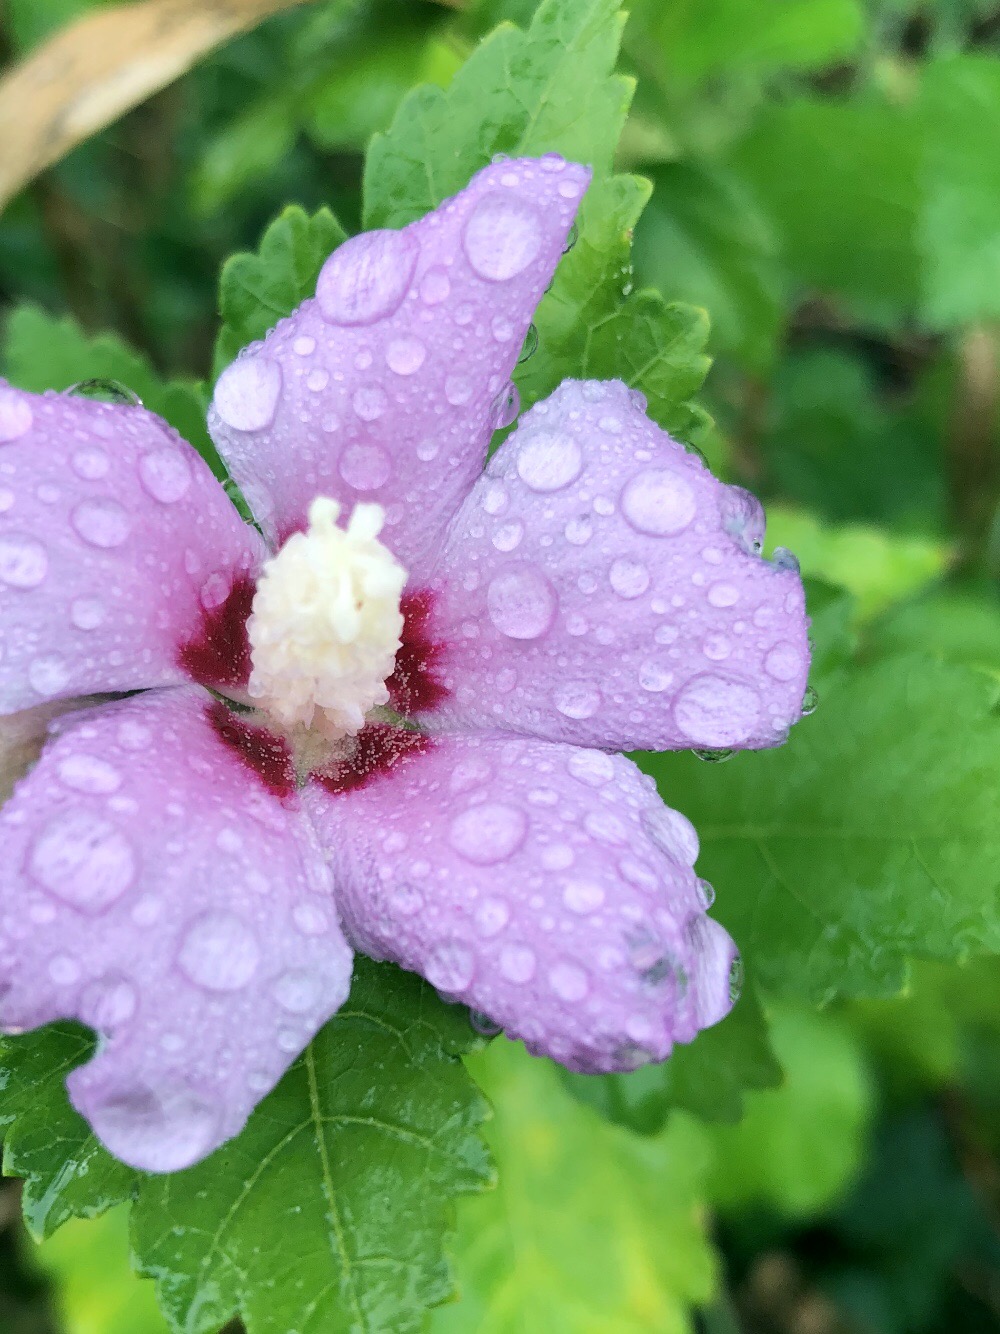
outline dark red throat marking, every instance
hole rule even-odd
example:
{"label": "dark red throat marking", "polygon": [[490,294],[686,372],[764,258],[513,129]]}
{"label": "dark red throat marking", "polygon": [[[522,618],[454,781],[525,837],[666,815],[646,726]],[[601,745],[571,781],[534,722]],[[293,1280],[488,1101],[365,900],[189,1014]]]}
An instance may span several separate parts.
{"label": "dark red throat marking", "polygon": [[215,701],[206,707],[209,720],[220,739],[233,751],[273,795],[283,799],[296,791],[296,775],[292,752],[285,739],[233,713],[222,701]]}
{"label": "dark red throat marking", "polygon": [[447,697],[448,689],[441,683],[440,675],[444,646],[430,638],[430,621],[434,597],[431,591],[426,589],[403,593],[400,609],[404,620],[400,648],[396,656],[394,671],[386,682],[392,707],[405,716],[433,709]]}
{"label": "dark red throat marking", "polygon": [[350,759],[314,772],[313,776],[329,793],[336,794],[357,790],[386,775],[408,759],[428,750],[433,743],[430,737],[423,733],[404,730],[388,724],[366,724],[357,737],[355,751]]}
{"label": "dark red throat marking", "polygon": [[202,624],[197,635],[179,648],[179,663],[196,683],[215,688],[246,687],[251,668],[251,651],[246,625],[251,612],[257,580],[245,574],[236,577],[224,602],[202,613]]}

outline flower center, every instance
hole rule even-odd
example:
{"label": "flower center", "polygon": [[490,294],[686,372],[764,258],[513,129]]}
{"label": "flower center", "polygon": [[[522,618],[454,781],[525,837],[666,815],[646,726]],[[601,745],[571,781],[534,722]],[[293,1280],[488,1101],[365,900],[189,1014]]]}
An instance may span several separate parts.
{"label": "flower center", "polygon": [[345,529],[336,524],[342,508],[332,499],[320,497],[311,504],[307,531],[293,534],[266,564],[259,579],[247,627],[251,650],[250,696],[290,733],[311,728],[331,742],[359,733],[369,711],[389,702],[386,678],[391,675],[403,627],[400,600],[407,574],[379,539],[385,511],[377,504],[357,504]]}

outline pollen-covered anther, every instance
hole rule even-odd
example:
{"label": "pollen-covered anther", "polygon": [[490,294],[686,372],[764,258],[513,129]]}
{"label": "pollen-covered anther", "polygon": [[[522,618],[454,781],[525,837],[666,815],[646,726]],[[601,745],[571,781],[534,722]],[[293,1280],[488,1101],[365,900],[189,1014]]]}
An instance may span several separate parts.
{"label": "pollen-covered anther", "polygon": [[313,728],[332,741],[359,733],[369,711],[389,701],[385,681],[391,675],[404,623],[399,604],[407,573],[378,538],[385,512],[376,504],[356,505],[345,528],[337,526],[341,508],[334,500],[320,496],[311,504],[307,531],[293,534],[265,565],[256,591],[247,628],[253,657],[248,694],[286,730]]}

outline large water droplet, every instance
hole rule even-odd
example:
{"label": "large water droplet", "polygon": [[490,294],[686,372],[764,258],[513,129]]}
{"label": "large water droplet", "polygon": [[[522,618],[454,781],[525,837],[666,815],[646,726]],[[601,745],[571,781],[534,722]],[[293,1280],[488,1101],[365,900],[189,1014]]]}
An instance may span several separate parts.
{"label": "large water droplet", "polygon": [[699,842],[696,830],[690,821],[680,813],[664,805],[658,803],[645,810],[642,819],[644,828],[652,841],[659,849],[679,864],[693,867],[699,854]]}
{"label": "large water droplet", "polygon": [[290,1013],[305,1014],[314,1009],[320,999],[322,988],[320,979],[316,974],[302,969],[285,972],[274,985],[274,995],[279,1005]]}
{"label": "large water droplet", "polygon": [[549,984],[552,990],[560,999],[571,1003],[580,1001],[585,998],[589,991],[589,980],[585,971],[577,965],[562,961],[550,969],[548,976]]}
{"label": "large water droplet", "polygon": [[801,670],[803,665],[802,655],[796,646],[786,641],[775,645],[766,655],[764,665],[766,672],[775,679],[781,681],[789,681],[795,678]]}
{"label": "large water droplet", "polygon": [[622,492],[621,499],[622,513],[631,526],[641,533],[656,536],[672,535],[683,531],[693,520],[697,512],[697,500],[690,485],[674,472],[658,469],[647,469],[640,472],[627,483]]}
{"label": "large water droplet", "polygon": [[10,388],[0,388],[0,444],[10,443],[23,437],[32,426],[33,414],[31,403],[27,395]]}
{"label": "large water droplet", "polygon": [[473,1030],[480,1035],[487,1038],[497,1037],[503,1030],[501,1025],[494,1022],[490,1017],[483,1013],[475,1010],[469,1010],[469,1023]]}
{"label": "large water droplet", "polygon": [[75,383],[65,390],[67,395],[121,406],[142,407],[142,401],[138,395],[121,382],[110,378],[92,378]]}
{"label": "large water droplet", "polygon": [[756,497],[744,488],[725,485],[720,503],[720,510],[723,528],[747,554],[760,554],[765,534],[766,521],[763,509]]}
{"label": "large water droplet", "polygon": [[605,900],[605,890],[594,881],[572,880],[565,885],[562,896],[564,904],[570,911],[582,915],[590,914],[602,906]]}
{"label": "large water droplet", "polygon": [[624,599],[630,600],[640,596],[648,589],[650,582],[650,573],[646,566],[631,560],[620,558],[613,562],[609,572],[609,581],[614,592]]}
{"label": "large water droplet", "polygon": [[727,761],[735,755],[735,750],[729,749],[703,749],[693,749],[691,753],[702,762],[716,764],[722,763]]}
{"label": "large water droplet", "polygon": [[501,951],[499,961],[501,974],[508,980],[519,985],[529,982],[534,975],[536,968],[536,960],[534,952],[528,946],[518,945],[505,945]]}
{"label": "large water droplet", "polygon": [[163,504],[171,504],[181,499],[189,489],[192,479],[190,463],[181,449],[171,447],[153,451],[142,456],[139,463],[139,474],[142,485],[149,495]]}
{"label": "large water droplet", "polygon": [[729,997],[732,1004],[736,1003],[742,993],[745,975],[743,962],[741,957],[737,952],[730,965],[728,982],[729,990]]}
{"label": "large water droplet", "polygon": [[394,373],[403,376],[412,375],[420,369],[426,359],[426,345],[419,339],[410,335],[391,340],[386,349],[386,363]]}
{"label": "large water droplet", "polygon": [[178,964],[192,982],[210,991],[227,992],[243,989],[254,975],[260,961],[260,948],[254,933],[240,917],[228,911],[207,911],[196,919],[188,929],[178,955]]}
{"label": "large water droplet", "polygon": [[61,782],[72,790],[97,795],[116,793],[122,783],[121,775],[115,767],[99,757],[83,753],[67,756],[59,762],[57,773]]}
{"label": "large water droplet", "polygon": [[812,714],[816,709],[818,705],[819,699],[817,691],[813,687],[808,686],[804,693],[801,712],[804,717]]}
{"label": "large water droplet", "polygon": [[95,598],[78,598],[71,604],[70,615],[72,623],[77,629],[88,631],[98,628],[106,620],[106,608],[100,600]]}
{"label": "large water droplet", "polygon": [[492,579],[487,590],[487,608],[492,623],[499,632],[512,639],[527,640],[538,638],[548,630],[553,623],[557,607],[557,598],[554,588],[544,575],[532,565],[518,565],[503,570]]}
{"label": "large water droplet", "polygon": [[520,395],[518,389],[513,383],[509,383],[495,398],[491,407],[491,417],[494,430],[504,429],[509,426],[516,420],[520,410]]}
{"label": "large water droplet", "polygon": [[570,756],[566,767],[572,777],[592,787],[601,787],[613,778],[615,767],[611,756],[601,751],[581,749],[576,749]]}
{"label": "large water droplet", "polygon": [[491,193],[480,199],[466,224],[463,241],[466,255],[473,270],[481,277],[490,281],[507,281],[522,273],[538,256],[542,242],[541,222],[533,205],[516,196]]}
{"label": "large water droplet", "polygon": [[797,557],[788,549],[780,546],[775,548],[771,558],[771,563],[776,569],[800,573],[800,564]]}
{"label": "large water droplet", "polygon": [[74,471],[81,479],[91,481],[100,479],[107,475],[110,468],[110,458],[106,451],[98,446],[86,446],[74,451],[71,460],[71,465]]}
{"label": "large water droplet", "polygon": [[29,589],[38,586],[44,579],[48,569],[48,555],[41,543],[32,538],[16,534],[11,534],[0,538],[0,582],[14,588]]}
{"label": "large water droplet", "polygon": [[409,287],[420,249],[412,235],[404,231],[377,230],[360,234],[341,245],[324,264],[317,283],[316,296],[323,317],[330,323],[349,326],[370,324],[388,317],[399,307]]}
{"label": "large water droplet", "polygon": [[98,915],[119,898],[133,883],[136,869],[135,858],[131,845],[121,832],[106,820],[79,809],[58,815],[47,824],[32,845],[27,868],[33,879],[51,894],[82,913]]}
{"label": "large water droplet", "polygon": [[601,697],[599,690],[589,682],[569,681],[560,684],[556,689],[553,697],[556,709],[564,716],[574,720],[582,720],[593,716],[600,707]]}
{"label": "large water droplet", "polygon": [[716,749],[739,746],[752,736],[759,720],[760,698],[755,689],[744,682],[712,673],[704,673],[693,677],[684,687],[674,702],[674,717],[679,730],[697,746]]}
{"label": "large water droplet", "polygon": [[510,918],[510,912],[508,906],[500,900],[488,898],[483,900],[477,907],[475,913],[475,923],[480,934],[486,938],[492,938],[505,928]]}
{"label": "large water droplet", "polygon": [[499,803],[483,803],[472,807],[456,817],[450,826],[449,839],[452,847],[466,860],[476,865],[492,865],[508,859],[522,846],[527,832],[527,820],[523,812],[516,807]]}
{"label": "large water droplet", "polygon": [[539,493],[553,492],[563,488],[577,479],[582,471],[583,461],[581,448],[573,437],[559,432],[536,432],[523,441],[516,463],[518,474],[527,486]]}
{"label": "large water droplet", "polygon": [[261,355],[240,356],[223,372],[216,385],[213,401],[214,408],[223,422],[233,429],[243,431],[262,430],[272,423],[275,417],[282,386],[282,373],[279,364]]}
{"label": "large water droplet", "polygon": [[339,473],[347,484],[358,491],[369,491],[377,489],[387,482],[391,474],[391,460],[386,451],[377,445],[358,444],[348,447],[342,454],[339,463]]}
{"label": "large water droplet", "polygon": [[51,698],[63,692],[70,680],[70,670],[64,659],[57,654],[39,656],[31,662],[28,669],[28,679],[34,691],[45,698]]}
{"label": "large water droplet", "polygon": [[457,941],[443,941],[436,946],[422,971],[432,986],[447,994],[456,994],[463,991],[473,979],[475,959],[471,949]]}
{"label": "large water droplet", "polygon": [[108,497],[80,502],[72,511],[71,523],[78,535],[89,545],[103,549],[110,549],[120,546],[128,537],[132,527],[132,520],[127,510],[118,502]]}

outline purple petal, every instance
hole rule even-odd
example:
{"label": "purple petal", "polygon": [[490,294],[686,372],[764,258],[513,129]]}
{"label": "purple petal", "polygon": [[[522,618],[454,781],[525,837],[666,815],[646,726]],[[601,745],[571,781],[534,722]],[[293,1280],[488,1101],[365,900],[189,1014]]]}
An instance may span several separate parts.
{"label": "purple petal", "polygon": [[141,408],[106,404],[54,393],[38,396],[0,387],[0,714],[20,711],[53,699],[187,681],[189,677],[178,656],[182,643],[200,634],[204,623],[224,603],[235,581],[255,573],[265,551],[258,535],[245,524],[201,458],[160,419]]}
{"label": "purple petal", "polygon": [[368,781],[335,794],[314,784],[304,798],[332,864],[345,929],[357,948],[423,974],[437,989],[467,1004],[526,1043],[533,1052],[549,1054],[574,1070],[618,1070],[667,1057],[674,1041],[685,1042],[729,1011],[728,976],[736,951],[723,929],[703,916],[707,899],[692,869],[699,845],[689,821],[661,804],[651,780],[623,757],[533,741],[492,738],[439,738],[427,748],[405,751]]}
{"label": "purple petal", "polygon": [[23,1030],[60,1018],[78,1018],[105,1038],[95,1058],[67,1080],[72,1100],[112,1153],[139,1169],[176,1171],[198,1160],[241,1129],[249,1113],[347,994],[353,960],[336,920],[328,873],[295,800],[279,801],[211,722],[212,700],[202,690],[187,688],[149,694],[68,718],[0,814],[0,1020],[6,1029]]}
{"label": "purple petal", "polygon": [[407,568],[422,576],[450,518],[482,468],[490,436],[507,406],[509,380],[532,314],[554,272],[591,172],[552,157],[497,163],[480,172],[465,190],[427,217],[399,231],[377,231],[356,236],[333,253],[320,275],[316,294],[228,368],[218,382],[209,421],[212,435],[270,539],[277,542],[302,525],[309,503],[319,493],[351,506],[359,500],[380,502],[387,510],[387,527],[382,536]]}
{"label": "purple petal", "polygon": [[615,749],[756,748],[777,745],[800,716],[809,663],[803,588],[796,568],[759,557],[763,512],[749,493],[717,482],[703,464],[647,418],[636,397],[621,383],[566,382],[545,403],[537,405],[494,457],[453,523],[430,589],[424,634],[439,647],[434,667],[440,696],[432,717],[435,728],[497,728]]}

